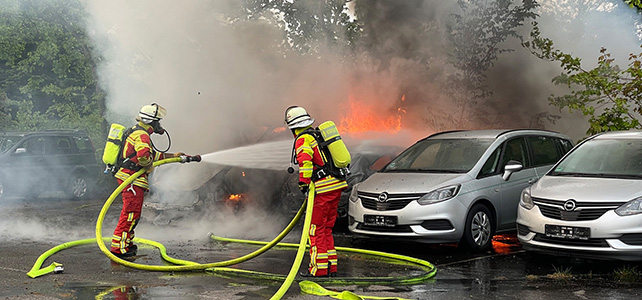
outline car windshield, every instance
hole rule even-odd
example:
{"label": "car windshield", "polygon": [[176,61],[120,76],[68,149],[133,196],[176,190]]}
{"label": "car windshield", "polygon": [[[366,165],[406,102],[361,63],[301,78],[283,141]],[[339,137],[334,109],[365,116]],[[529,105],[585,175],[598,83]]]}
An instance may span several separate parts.
{"label": "car windshield", "polygon": [[573,151],[556,166],[549,175],[556,176],[592,177],[642,179],[642,140],[630,139],[597,139],[586,142]]}
{"label": "car windshield", "polygon": [[0,136],[0,153],[4,153],[17,143],[22,137],[18,136]]}
{"label": "car windshield", "polygon": [[489,146],[495,140],[491,139],[479,139],[464,138],[460,139],[427,139],[420,141],[409,148],[390,162],[381,172],[423,172],[446,173],[466,173],[474,166]]}

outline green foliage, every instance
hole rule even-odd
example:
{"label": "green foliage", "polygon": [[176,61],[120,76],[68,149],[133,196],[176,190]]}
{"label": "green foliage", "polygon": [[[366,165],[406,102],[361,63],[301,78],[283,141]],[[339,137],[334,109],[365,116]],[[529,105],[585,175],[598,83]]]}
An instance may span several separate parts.
{"label": "green foliage", "polygon": [[642,0],[624,0],[625,3],[631,7],[636,7],[638,9],[642,9]]}
{"label": "green foliage", "polygon": [[553,78],[553,84],[566,86],[572,91],[568,94],[559,96],[552,95],[548,98],[551,104],[562,109],[566,108],[570,111],[580,111],[589,118],[589,127],[586,134],[592,135],[599,132],[634,129],[642,129],[639,119],[642,108],[642,54],[630,54],[628,68],[622,70],[604,47],[600,50],[596,67],[588,70],[583,67],[580,59],[555,48],[551,40],[542,37],[536,22],[531,34],[531,40],[523,42],[523,46],[530,50],[534,55],[544,60],[559,62],[564,72]]}
{"label": "green foliage", "polygon": [[317,54],[321,46],[341,46],[350,44],[350,39],[358,29],[355,22],[351,22],[345,8],[346,0],[293,1],[287,0],[244,0],[244,6],[247,19],[257,19],[268,15],[268,19],[275,19],[284,30],[284,42],[279,46],[286,50],[296,51],[303,54]]}
{"label": "green foliage", "polygon": [[527,19],[534,19],[538,16],[534,11],[538,6],[537,2],[532,0],[523,0],[521,5],[515,5],[513,0],[472,0],[466,1],[458,0],[458,4],[461,9],[461,13],[453,15],[453,19],[448,28],[449,38],[455,50],[449,55],[450,62],[456,70],[448,79],[449,93],[459,107],[460,114],[457,118],[460,125],[473,117],[466,114],[484,115],[478,106],[475,110],[470,109],[480,102],[487,104],[492,100],[492,93],[486,85],[487,73],[497,60],[500,54],[515,50],[502,47],[502,43],[511,38],[521,39],[521,35],[517,31]]}
{"label": "green foliage", "polygon": [[86,14],[80,0],[0,0],[0,79],[0,90],[3,94],[0,98],[0,120],[5,130],[86,129],[91,133],[93,139],[102,139],[104,135],[101,130],[104,95],[99,91],[94,70],[96,58],[92,56],[91,44],[84,28]]}

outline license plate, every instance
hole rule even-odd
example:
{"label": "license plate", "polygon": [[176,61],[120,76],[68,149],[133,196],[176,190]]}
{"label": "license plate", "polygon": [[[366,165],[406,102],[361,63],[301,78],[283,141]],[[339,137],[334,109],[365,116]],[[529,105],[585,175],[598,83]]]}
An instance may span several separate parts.
{"label": "license plate", "polygon": [[364,215],[364,224],[367,225],[372,226],[391,227],[395,227],[397,224],[397,216],[392,216],[370,215]]}
{"label": "license plate", "polygon": [[588,227],[559,226],[557,225],[545,225],[545,235],[548,237],[571,239],[588,240],[590,237],[590,228]]}

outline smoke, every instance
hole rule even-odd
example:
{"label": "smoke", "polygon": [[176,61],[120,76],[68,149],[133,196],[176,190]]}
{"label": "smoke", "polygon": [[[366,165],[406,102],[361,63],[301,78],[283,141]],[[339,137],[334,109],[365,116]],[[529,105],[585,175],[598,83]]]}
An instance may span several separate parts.
{"label": "smoke", "polygon": [[[561,72],[558,65],[538,60],[519,46],[517,39],[509,39],[499,46],[516,50],[502,54],[489,71],[486,83],[493,92],[492,101],[476,104],[484,107],[484,114],[462,122],[454,122],[466,106],[452,102],[444,75],[453,71],[448,56],[453,50],[443,31],[453,14],[459,12],[455,3],[446,1],[353,1],[351,5],[365,22],[366,42],[357,46],[358,51],[346,57],[344,50],[321,45],[316,55],[283,54],[277,47],[283,40],[283,28],[269,16],[231,23],[229,15],[238,15],[241,1],[136,1],[116,0],[112,1],[86,1],[86,9],[92,15],[87,25],[102,59],[98,71],[100,84],[107,92],[107,118],[112,121],[130,125],[141,105],[156,102],[167,108],[168,114],[162,123],[172,136],[172,152],[209,153],[245,145],[292,138],[289,131],[273,132],[275,128],[283,125],[283,112],[289,105],[302,105],[318,120],[339,120],[348,116],[352,109],[348,103],[352,99],[366,103],[384,115],[399,114],[405,131],[395,136],[384,133],[371,133],[365,138],[407,146],[417,139],[439,130],[497,127],[542,127],[567,133],[576,140],[582,137],[586,128],[584,117],[560,111],[547,105],[549,94],[566,92],[563,88],[553,86],[550,79]],[[600,46],[612,50],[622,65],[629,52],[635,52],[639,45],[635,20],[638,15],[619,1],[560,1],[542,1],[538,19],[543,35],[554,40],[557,48],[591,61],[597,56]],[[548,112],[564,116],[555,125],[538,119],[540,112]],[[202,169],[199,174],[206,180],[214,174]],[[171,183],[188,177],[177,175],[166,180]],[[153,136],[158,144],[166,143],[163,137]],[[530,28],[526,26],[519,31],[526,37]]]}

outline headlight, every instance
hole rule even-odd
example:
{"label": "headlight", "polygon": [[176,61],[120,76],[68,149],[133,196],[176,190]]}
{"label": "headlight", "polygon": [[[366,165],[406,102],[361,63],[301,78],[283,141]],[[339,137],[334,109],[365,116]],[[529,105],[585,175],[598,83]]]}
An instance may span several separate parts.
{"label": "headlight", "polygon": [[616,209],[615,212],[620,216],[625,216],[638,214],[642,213],[642,197],[639,197],[624,204]]}
{"label": "headlight", "polygon": [[531,192],[531,188],[529,186],[522,191],[520,199],[520,206],[521,206],[528,210],[532,209],[534,206],[530,192]]}
{"label": "headlight", "polygon": [[460,188],[460,185],[452,185],[432,191],[426,194],[417,200],[420,205],[426,205],[441,202],[452,198],[456,196]]}
{"label": "headlight", "polygon": [[352,188],[349,198],[350,202],[356,203],[356,202],[358,199],[358,185],[360,184],[355,184]]}

